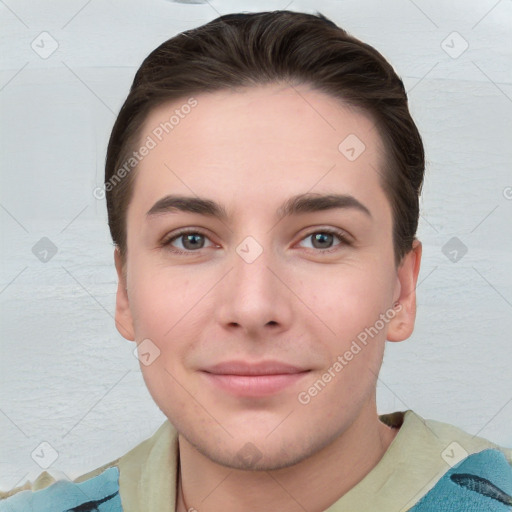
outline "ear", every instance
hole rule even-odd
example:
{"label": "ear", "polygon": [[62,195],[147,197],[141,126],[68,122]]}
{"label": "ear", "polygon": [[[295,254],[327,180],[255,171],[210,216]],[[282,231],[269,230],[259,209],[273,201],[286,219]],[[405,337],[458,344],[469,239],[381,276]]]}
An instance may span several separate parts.
{"label": "ear", "polygon": [[395,317],[389,322],[387,337],[388,341],[402,341],[410,337],[413,331],[416,317],[416,289],[422,253],[422,245],[420,241],[415,239],[412,245],[412,249],[404,256],[397,271],[397,290],[395,299],[399,304],[395,309],[396,313]]}
{"label": "ear", "polygon": [[115,321],[116,327],[120,334],[126,339],[130,341],[135,341],[132,315],[130,309],[127,288],[127,283],[123,261],[119,248],[117,246],[114,251],[114,257],[115,265],[118,277],[118,286],[116,296],[116,302]]}

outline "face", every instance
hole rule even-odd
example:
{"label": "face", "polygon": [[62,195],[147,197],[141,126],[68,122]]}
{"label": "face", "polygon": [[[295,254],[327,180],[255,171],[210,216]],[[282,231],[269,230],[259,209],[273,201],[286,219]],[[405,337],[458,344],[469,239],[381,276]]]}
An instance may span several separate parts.
{"label": "face", "polygon": [[[362,419],[374,404],[376,383],[386,338],[396,342],[411,335],[414,319],[414,285],[419,262],[406,256],[398,271],[394,265],[391,207],[379,182],[384,156],[381,140],[370,117],[305,86],[293,88],[275,85],[197,95],[194,108],[181,108],[188,100],[159,106],[148,117],[140,140],[156,142],[138,164],[133,196],[127,212],[127,257],[124,277],[118,251],[115,258],[120,281],[117,298],[116,322],[122,335],[141,344],[141,368],[151,396],[183,437],[211,460],[229,467],[267,469],[289,466],[319,451]],[[161,129],[178,108],[180,120],[167,133]],[[396,299],[402,304],[393,310]]]}

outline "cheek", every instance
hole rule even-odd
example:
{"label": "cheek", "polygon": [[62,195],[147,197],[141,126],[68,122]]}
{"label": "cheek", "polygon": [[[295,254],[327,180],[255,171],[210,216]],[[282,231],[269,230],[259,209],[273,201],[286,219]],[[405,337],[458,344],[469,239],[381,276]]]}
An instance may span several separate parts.
{"label": "cheek", "polygon": [[202,336],[202,331],[211,319],[210,301],[207,292],[219,278],[197,271],[191,276],[191,268],[183,269],[147,265],[145,269],[140,264],[132,277],[132,293],[130,298],[136,341],[148,339],[156,346],[159,353],[158,359],[150,366],[141,366],[146,382],[151,393],[162,387],[166,388],[178,386],[173,392],[173,396],[178,396],[179,384],[190,377],[187,373],[186,355],[196,350]]}
{"label": "cheek", "polygon": [[153,264],[147,260],[134,258],[133,262],[129,293],[130,305],[137,339],[153,336],[157,340],[165,340],[173,331],[175,325],[182,327],[178,322],[186,315],[187,310],[191,309],[190,303],[196,299],[187,273],[168,269]]}
{"label": "cheek", "polygon": [[[147,366],[142,359],[140,366],[147,389],[164,414],[177,416],[189,406],[190,396],[184,391],[184,387],[194,395],[195,391],[189,384],[189,377],[185,371],[184,358],[190,347],[190,341],[195,338],[194,325],[191,321],[196,319],[196,311],[190,303],[193,299],[186,277],[177,275],[172,278],[167,276],[164,269],[156,270],[148,267],[148,271],[136,274],[132,282],[133,288],[133,295],[130,300],[134,322],[135,333],[137,342],[148,339],[154,344],[154,350],[159,355]],[[169,397],[173,398],[169,405]],[[172,411],[167,409],[171,405]]]}
{"label": "cheek", "polygon": [[302,390],[303,394],[297,399],[301,404],[310,403],[320,410],[330,411],[329,415],[341,417],[351,408],[358,408],[373,394],[383,357],[388,322],[392,315],[385,317],[388,321],[382,320],[382,315],[388,311],[387,288],[376,289],[372,278],[360,274],[356,280],[343,280],[343,288],[329,298],[330,316],[325,322],[335,332],[318,340],[325,352],[325,366],[315,374]]}
{"label": "cheek", "polygon": [[384,272],[379,272],[380,268],[361,267],[357,268],[341,268],[331,276],[330,280],[324,280],[316,283],[314,289],[309,295],[314,308],[329,327],[333,338],[344,344],[350,341],[366,328],[373,326],[381,314],[385,313],[391,306],[391,281]]}
{"label": "cheek", "polygon": [[308,385],[314,386],[305,390],[305,400],[310,399],[316,403],[316,407],[332,407],[333,402],[357,407],[373,393],[376,381],[382,362],[388,324],[393,315],[382,316],[389,312],[389,282],[389,278],[378,279],[379,273],[359,272],[354,271],[335,281],[337,290],[330,292],[329,299],[324,293],[323,298],[326,302],[320,310],[327,311],[328,306],[330,317],[324,321],[336,332],[323,339],[326,365]]}

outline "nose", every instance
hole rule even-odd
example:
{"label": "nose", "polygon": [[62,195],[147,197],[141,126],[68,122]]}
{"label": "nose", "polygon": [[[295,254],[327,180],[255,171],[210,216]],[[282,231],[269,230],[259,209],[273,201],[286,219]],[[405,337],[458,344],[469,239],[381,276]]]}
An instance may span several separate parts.
{"label": "nose", "polygon": [[283,265],[279,263],[278,257],[261,247],[262,252],[253,259],[255,246],[241,244],[233,254],[230,260],[231,269],[219,285],[217,292],[219,305],[216,309],[217,319],[224,328],[233,329],[237,328],[243,330],[246,335],[253,337],[266,334],[271,330],[275,334],[290,327],[293,306],[293,295],[287,283],[290,279],[285,274]]}

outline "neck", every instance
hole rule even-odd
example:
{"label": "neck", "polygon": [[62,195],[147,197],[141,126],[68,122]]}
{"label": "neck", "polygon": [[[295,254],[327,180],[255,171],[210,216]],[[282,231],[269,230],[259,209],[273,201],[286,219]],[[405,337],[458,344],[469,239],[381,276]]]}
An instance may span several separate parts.
{"label": "neck", "polygon": [[243,510],[261,511],[276,510],[283,512],[295,512],[299,510],[322,511],[334,503],[365,477],[378,464],[399,430],[393,429],[380,422],[374,403],[372,408],[361,414],[350,427],[331,443],[312,456],[290,467],[268,471],[245,471],[219,465],[199,452],[180,435],[179,440],[180,466],[176,512],[211,512],[221,510],[228,512]]}

